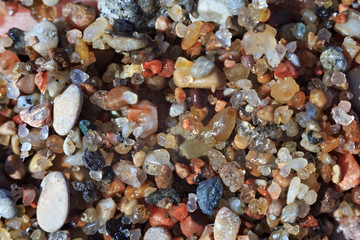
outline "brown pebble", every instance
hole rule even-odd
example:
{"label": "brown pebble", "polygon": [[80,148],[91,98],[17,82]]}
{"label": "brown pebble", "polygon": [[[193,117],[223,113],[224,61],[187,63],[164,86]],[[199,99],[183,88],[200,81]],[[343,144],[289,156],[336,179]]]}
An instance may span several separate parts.
{"label": "brown pebble", "polygon": [[172,185],[174,181],[173,175],[172,171],[168,165],[164,164],[163,164],[160,169],[157,176],[155,178],[155,182],[158,188],[160,189],[171,188]]}
{"label": "brown pebble", "polygon": [[53,152],[59,154],[63,153],[64,150],[63,149],[64,139],[62,138],[58,135],[50,135],[46,140],[46,148],[50,149]]}
{"label": "brown pebble", "polygon": [[207,221],[205,216],[203,215],[198,214],[196,215],[191,215],[186,218],[180,222],[180,224],[181,230],[184,235],[188,237],[195,236],[200,236],[202,233],[205,227]]}
{"label": "brown pebble", "polygon": [[9,136],[16,135],[17,131],[16,125],[14,121],[8,121],[6,122],[0,126],[0,134]]}
{"label": "brown pebble", "polygon": [[100,90],[96,92],[90,97],[90,102],[105,110],[109,110],[107,104],[107,97],[109,92],[105,90]]}
{"label": "brown pebble", "polygon": [[25,174],[25,167],[22,161],[19,156],[15,155],[11,155],[9,156],[8,156],[5,162],[5,166],[4,168],[6,173],[12,178],[16,180],[19,180],[23,178]]}
{"label": "brown pebble", "polygon": [[208,100],[207,95],[204,90],[200,89],[192,89],[191,88],[190,93],[191,100],[193,104],[196,108],[201,109],[205,107],[207,103]]}
{"label": "brown pebble", "polygon": [[161,32],[166,32],[170,30],[171,26],[170,22],[168,18],[163,16],[161,16],[157,18],[155,23],[155,27],[156,31]]}
{"label": "brown pebble", "polygon": [[21,120],[33,127],[39,128],[44,126],[45,125],[51,125],[52,119],[52,106],[49,101],[44,103],[40,104],[27,109],[25,109],[20,112],[20,116]]}
{"label": "brown pebble", "polygon": [[95,10],[91,6],[85,5],[81,3],[67,3],[62,9],[62,15],[65,19],[70,29],[75,28],[80,29],[78,30],[83,30],[88,26],[95,20],[96,14]]}
{"label": "brown pebble", "polygon": [[31,94],[35,91],[36,87],[34,80],[35,80],[35,74],[30,74],[21,78],[16,82],[16,86],[18,87],[20,91],[26,94]]}
{"label": "brown pebble", "polygon": [[178,176],[182,179],[184,179],[190,175],[190,171],[189,167],[184,164],[180,163],[176,163],[174,167],[175,167],[175,170]]}
{"label": "brown pebble", "polygon": [[289,186],[290,182],[294,175],[295,174],[290,173],[287,177],[282,177],[280,174],[280,170],[278,169],[274,169],[272,172],[273,177],[276,182],[283,188],[287,188]]}
{"label": "brown pebble", "polygon": [[93,95],[96,91],[95,87],[93,85],[89,84],[81,84],[80,86],[85,95],[89,96]]}

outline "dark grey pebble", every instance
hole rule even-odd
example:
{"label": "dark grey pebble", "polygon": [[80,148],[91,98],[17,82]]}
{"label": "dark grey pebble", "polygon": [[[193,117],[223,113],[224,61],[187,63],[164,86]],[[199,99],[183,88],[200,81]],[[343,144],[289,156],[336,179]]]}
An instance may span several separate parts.
{"label": "dark grey pebble", "polygon": [[222,196],[223,190],[223,185],[222,180],[218,177],[216,176],[201,182],[200,183],[197,188],[196,193],[198,201],[199,206],[203,213],[209,215],[210,215],[215,212],[216,209]]}
{"label": "dark grey pebble", "polygon": [[170,188],[168,189],[160,189],[152,193],[145,198],[145,202],[152,204],[156,204],[161,200],[165,198],[169,198],[173,200],[178,204],[181,202],[181,199],[179,195],[176,191],[175,189]]}

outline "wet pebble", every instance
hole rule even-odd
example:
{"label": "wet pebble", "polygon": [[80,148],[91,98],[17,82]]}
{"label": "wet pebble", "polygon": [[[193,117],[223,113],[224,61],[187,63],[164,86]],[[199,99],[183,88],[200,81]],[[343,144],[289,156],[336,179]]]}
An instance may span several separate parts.
{"label": "wet pebble", "polygon": [[7,174],[12,178],[16,180],[22,179],[24,177],[25,173],[25,168],[24,164],[19,156],[15,155],[11,155],[6,158],[5,165],[4,169]]}
{"label": "wet pebble", "polygon": [[72,84],[60,95],[57,96],[54,101],[54,118],[53,127],[58,134],[62,136],[67,135],[75,125],[82,108],[83,98],[83,93],[80,87],[76,85]]}
{"label": "wet pebble", "polygon": [[222,196],[223,190],[223,186],[222,182],[220,178],[215,176],[204,181],[200,182],[200,183],[197,188],[196,193],[198,201],[199,206],[203,213],[209,215],[211,215],[216,209]]}
{"label": "wet pebble", "polygon": [[70,206],[69,186],[68,181],[64,174],[60,172],[51,172],[43,179],[40,186],[42,190],[39,199],[36,213],[38,222],[40,226],[44,231],[49,232],[54,232],[58,230],[62,227],[66,220],[69,212]]}
{"label": "wet pebble", "polygon": [[195,107],[201,109],[205,107],[208,101],[207,99],[207,95],[205,91],[206,90],[198,89],[195,88],[190,90],[190,95],[192,103]]}
{"label": "wet pebble", "polygon": [[14,198],[10,192],[4,189],[0,189],[0,217],[2,217],[8,219],[14,218],[17,214],[18,210],[16,206],[16,202]]}

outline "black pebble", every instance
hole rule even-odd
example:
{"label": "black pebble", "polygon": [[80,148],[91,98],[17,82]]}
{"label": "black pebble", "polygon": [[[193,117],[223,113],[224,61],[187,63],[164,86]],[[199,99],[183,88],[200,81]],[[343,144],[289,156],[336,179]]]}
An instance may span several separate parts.
{"label": "black pebble", "polygon": [[88,151],[90,150],[86,149],[83,157],[83,161],[86,168],[87,168],[94,171],[98,171],[102,169],[105,165],[105,160],[103,156],[100,151],[101,150],[92,151]]}
{"label": "black pebble", "polygon": [[178,193],[177,193],[175,189],[169,188],[171,189],[160,189],[152,193],[148,196],[145,198],[145,202],[152,204],[156,204],[161,200],[165,198],[169,198],[173,199],[178,205],[181,201],[181,199]]}

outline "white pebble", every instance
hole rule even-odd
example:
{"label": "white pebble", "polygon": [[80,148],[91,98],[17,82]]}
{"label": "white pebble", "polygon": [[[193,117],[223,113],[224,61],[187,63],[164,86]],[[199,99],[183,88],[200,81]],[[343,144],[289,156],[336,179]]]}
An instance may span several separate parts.
{"label": "white pebble", "polygon": [[29,132],[29,130],[26,126],[26,124],[20,124],[18,128],[18,134],[19,138],[26,138],[24,137],[28,136]]}
{"label": "white pebble", "polygon": [[42,127],[39,133],[39,138],[42,140],[46,140],[48,138],[49,132],[49,127],[46,125]]}
{"label": "white pebble", "polygon": [[30,151],[32,147],[31,143],[27,142],[24,142],[21,146],[21,151]]}
{"label": "white pebble", "polygon": [[70,207],[70,203],[69,184],[67,179],[63,173],[59,172],[51,172],[43,179],[40,186],[42,190],[39,198],[36,212],[37,218],[39,225],[44,231],[49,232],[54,232],[58,230],[62,227],[66,220],[69,212]]}

